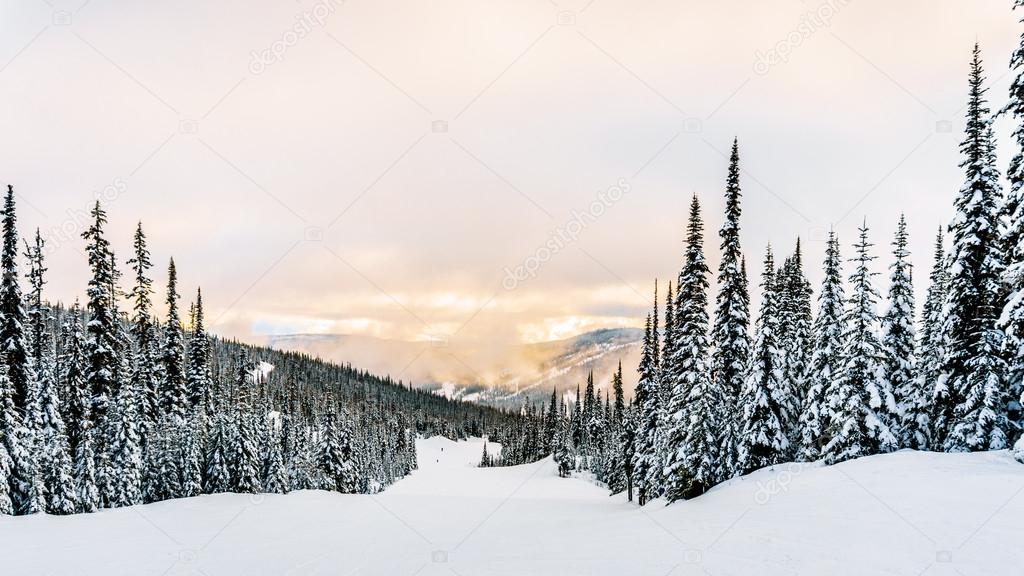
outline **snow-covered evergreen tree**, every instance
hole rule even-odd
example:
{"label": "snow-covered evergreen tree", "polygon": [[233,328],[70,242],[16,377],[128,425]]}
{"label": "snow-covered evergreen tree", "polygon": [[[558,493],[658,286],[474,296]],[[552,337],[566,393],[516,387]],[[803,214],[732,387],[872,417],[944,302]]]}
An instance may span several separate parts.
{"label": "snow-covered evergreen tree", "polygon": [[979,47],[975,45],[971,68],[966,135],[961,147],[966,181],[955,201],[956,215],[949,228],[952,239],[947,295],[944,310],[943,367],[936,386],[936,399],[940,413],[936,435],[946,451],[973,451],[1005,448],[1007,444],[1007,393],[1005,385],[1006,365],[1002,357],[1003,333],[997,324],[1002,310],[1002,275],[1004,266],[998,219],[1001,201],[989,110],[985,99],[984,76]]}
{"label": "snow-covered evergreen tree", "polygon": [[83,420],[82,432],[74,453],[74,471],[77,511],[83,513],[89,513],[97,511],[101,506],[101,498],[96,483],[94,441],[94,434],[91,421],[88,417]]}
{"label": "snow-covered evergreen tree", "polygon": [[[142,420],[139,405],[139,395],[134,382],[128,380],[118,391],[108,413],[108,425],[110,464],[114,472],[111,476],[112,489],[108,497],[110,507],[131,506],[142,502],[143,471],[142,428],[139,424]],[[178,495],[165,495],[166,499]]]}
{"label": "snow-covered evergreen tree", "polygon": [[45,243],[38,228],[32,244],[26,243],[26,249],[25,256],[29,263],[29,271],[26,276],[29,282],[30,290],[27,296],[28,308],[26,316],[27,322],[28,354],[32,361],[34,366],[38,368],[43,362],[45,356],[52,358],[52,336],[48,332],[48,324],[51,319],[51,311],[43,297],[43,289],[45,285]]}
{"label": "snow-covered evergreen tree", "polygon": [[[652,332],[652,320],[650,314],[646,322],[639,367],[639,378],[634,394],[634,403],[637,414],[636,436],[633,467],[638,496],[638,501],[641,506],[659,492],[660,477],[657,473],[661,465],[657,452],[657,434],[659,426],[660,400],[658,377],[658,372],[654,364],[654,349],[656,336]],[[657,309],[657,295],[655,290],[655,309]]]}
{"label": "snow-covered evergreen tree", "polygon": [[139,424],[144,432],[159,418],[160,410],[158,397],[159,373],[157,364],[158,346],[155,327],[152,316],[152,281],[148,275],[152,265],[145,235],[141,223],[138,223],[133,241],[133,258],[128,261],[134,276],[134,284],[130,295],[133,302],[133,312],[132,333],[135,338],[132,383],[137,393]]}
{"label": "snow-covered evergreen tree", "polygon": [[944,248],[943,230],[940,226],[936,237],[933,266],[929,276],[929,285],[921,316],[917,358],[914,377],[917,389],[916,402],[908,398],[902,406],[905,429],[909,432],[910,448],[924,450],[933,448],[933,431],[937,425],[937,421],[943,417],[938,405],[933,401],[936,390],[935,386],[941,373],[944,358],[943,345],[943,308],[945,303],[948,280],[947,260]]}
{"label": "snow-covered evergreen tree", "polygon": [[812,289],[803,272],[803,259],[800,240],[798,239],[794,253],[777,272],[776,281],[778,285],[777,291],[779,299],[780,331],[779,341],[784,353],[783,382],[779,403],[782,408],[781,419],[792,449],[796,450],[799,445],[801,434],[799,419],[801,410],[808,388],[808,377],[813,349],[812,335],[813,323],[811,308]]}
{"label": "snow-covered evergreen tree", "polygon": [[265,428],[264,436],[266,440],[266,446],[262,479],[264,492],[282,494],[289,492],[288,472],[285,465],[280,431],[275,424],[275,419],[268,416],[264,418]]}
{"label": "snow-covered evergreen tree", "polygon": [[240,355],[236,362],[236,389],[238,396],[236,403],[237,407],[235,417],[236,432],[233,436],[230,452],[232,491],[242,493],[258,493],[261,488],[260,474],[262,461],[258,452],[258,431],[253,416],[249,390],[252,379],[252,364],[244,355]]}
{"label": "snow-covered evergreen tree", "polygon": [[738,141],[734,140],[727,176],[725,220],[719,232],[721,253],[717,280],[718,286],[713,333],[712,377],[715,388],[722,399],[718,405],[722,412],[717,418],[721,425],[720,435],[720,461],[717,477],[728,478],[736,472],[737,445],[739,426],[737,407],[750,352],[749,321],[749,294],[739,237],[741,208],[740,201],[741,196]]}
{"label": "snow-covered evergreen tree", "polygon": [[784,387],[782,383],[784,356],[778,341],[779,311],[774,259],[769,245],[766,253],[762,278],[762,300],[760,314],[756,324],[756,333],[740,399],[743,426],[738,447],[738,470],[745,473],[782,462],[789,450],[789,441],[781,419],[782,408],[778,400]]}
{"label": "snow-covered evergreen tree", "polygon": [[161,408],[165,414],[169,414],[179,421],[184,420],[189,403],[184,371],[184,338],[178,308],[177,272],[172,258],[168,268],[168,278],[167,297],[168,315],[164,327],[163,339],[159,355],[161,377],[159,395]]}
{"label": "snow-covered evergreen tree", "polygon": [[14,506],[11,499],[10,482],[13,462],[4,444],[0,442],[0,515],[14,515]]}
{"label": "snow-covered evergreen tree", "polygon": [[666,360],[672,364],[667,426],[666,495],[672,501],[701,494],[717,482],[720,425],[718,418],[724,413],[719,404],[721,397],[713,388],[708,360],[710,345],[708,338],[708,279],[709,271],[703,251],[703,226],[698,198],[694,195],[690,208],[685,263],[679,277],[676,297],[675,322],[676,346],[672,358]]}
{"label": "snow-covered evergreen tree", "polygon": [[182,493],[181,485],[180,452],[182,446],[178,419],[170,415],[163,415],[157,422],[151,432],[153,437],[148,444],[145,467],[145,477],[143,481],[143,497],[145,502],[156,502],[180,497]]}
{"label": "snow-covered evergreen tree", "polygon": [[204,419],[194,412],[181,426],[182,444],[181,448],[179,469],[182,477],[181,484],[181,497],[192,497],[201,494],[203,488],[202,484],[203,478],[202,472],[204,463],[203,447],[205,436]]}
{"label": "snow-covered evergreen tree", "polygon": [[809,387],[800,416],[801,434],[800,445],[797,457],[798,461],[814,461],[820,458],[822,449],[828,441],[827,433],[834,407],[829,402],[837,396],[833,391],[841,371],[845,314],[843,308],[845,299],[842,279],[839,241],[834,231],[830,231],[827,242],[822,287],[818,299],[818,311],[814,325],[814,344],[808,376]]}
{"label": "snow-covered evergreen tree", "polygon": [[[104,235],[104,228],[107,222],[106,213],[97,201],[91,212],[93,222],[83,235],[87,243],[87,257],[92,272],[87,291],[87,307],[89,318],[86,327],[87,336],[85,353],[87,364],[85,379],[91,398],[91,414],[97,430],[104,426],[108,404],[115,391],[115,376],[117,359],[115,357],[117,328],[110,288],[114,281],[115,273],[111,265],[111,254],[109,244]],[[94,432],[93,441],[98,439]],[[94,445],[93,450],[102,447]]]}
{"label": "snow-covered evergreen tree", "polygon": [[891,390],[895,398],[896,410],[896,419],[892,424],[892,430],[897,436],[899,447],[918,447],[920,443],[918,416],[925,399],[920,388],[914,378],[916,358],[915,309],[912,276],[912,264],[909,259],[908,240],[905,217],[901,215],[893,245],[894,260],[890,267],[890,284],[888,298],[888,309],[882,319],[883,370],[886,383],[885,389]]}
{"label": "snow-covered evergreen tree", "polygon": [[187,354],[187,364],[186,385],[191,405],[205,411],[209,409],[212,398],[211,394],[210,353],[209,341],[205,326],[202,293],[200,288],[197,293],[193,317],[193,324]]}
{"label": "snow-covered evergreen tree", "polygon": [[[1002,235],[1003,248],[1006,264],[1003,276],[1004,289],[1007,295],[999,323],[1005,334],[1003,357],[1007,360],[1006,375],[1006,387],[1008,396],[1010,421],[1007,427],[1018,435],[1024,426],[1024,413],[1022,409],[1024,390],[1024,34],[1022,34],[1017,48],[1011,57],[1010,68],[1015,74],[1009,90],[1009,100],[1002,113],[1011,117],[1014,123],[1013,136],[1015,143],[1015,151],[1007,171],[1008,189],[1002,212],[1006,228]],[[1015,446],[1015,451],[1024,458],[1024,443]],[[1014,8],[1024,8],[1024,0],[1016,0]]]}
{"label": "snow-covered evergreen tree", "polygon": [[41,345],[42,352],[38,373],[41,394],[39,398],[41,421],[37,432],[36,447],[39,451],[38,461],[46,496],[46,512],[50,514],[73,514],[76,510],[76,502],[72,461],[63,419],[61,415],[56,380],[52,363],[52,348],[48,333],[44,333]]}
{"label": "snow-covered evergreen tree", "polygon": [[13,187],[9,185],[5,196],[2,217],[2,251],[0,251],[0,350],[4,351],[3,360],[7,367],[8,375],[14,389],[13,401],[15,408],[23,412],[30,401],[30,388],[33,384],[34,376],[29,358],[28,346],[25,331],[26,315],[23,304],[17,263],[19,238],[16,225],[17,221]]}
{"label": "snow-covered evergreen tree", "polygon": [[866,223],[859,228],[859,239],[855,246],[855,268],[850,277],[851,292],[847,306],[844,327],[842,361],[838,384],[832,391],[828,402],[832,409],[830,427],[828,431],[829,442],[823,449],[823,458],[830,464],[868,455],[891,451],[897,449],[897,440],[890,427],[895,418],[895,401],[883,378],[883,366],[884,350],[877,336],[879,324],[876,307],[879,295],[871,280],[875,273],[870,270],[870,263],[875,258],[868,253],[872,245],[868,239],[868,229]]}
{"label": "snow-covered evergreen tree", "polygon": [[77,301],[64,321],[61,331],[58,359],[59,385],[59,398],[61,402],[61,412],[67,432],[70,453],[75,455],[90,413],[90,396],[85,379],[86,367],[85,347],[86,342],[81,321],[81,311]]}
{"label": "snow-covered evergreen tree", "polygon": [[619,447],[622,470],[622,478],[628,501],[632,502],[634,497],[635,475],[634,465],[637,443],[637,412],[631,403],[626,408],[623,414],[622,423],[620,427]]}
{"label": "snow-covered evergreen tree", "polygon": [[322,489],[348,493],[354,492],[357,481],[354,464],[354,455],[349,431],[344,419],[335,414],[329,414],[325,426],[320,442],[319,463],[322,476]]}
{"label": "snow-covered evergreen tree", "polygon": [[624,389],[622,363],[620,359],[617,370],[613,378],[612,388],[614,399],[613,410],[612,414],[614,419],[617,423],[621,423],[624,416],[626,406]]}
{"label": "snow-covered evergreen tree", "polygon": [[560,423],[561,415],[558,411],[558,401],[557,390],[553,387],[546,421],[545,422],[545,443],[549,450],[554,451],[555,439]]}
{"label": "snow-covered evergreen tree", "polygon": [[10,407],[3,409],[5,422],[0,424],[6,449],[11,461],[9,477],[10,497],[16,514],[30,514],[42,511],[45,504],[36,456],[36,428],[39,424],[38,399],[38,385],[29,356],[25,330],[26,319],[18,273],[18,238],[13,187],[8,186],[2,213],[2,249],[0,253],[0,348],[3,352],[1,358],[10,388]]}
{"label": "snow-covered evergreen tree", "polygon": [[211,432],[205,459],[203,489],[205,493],[211,494],[227,492],[232,488],[232,481],[230,465],[232,437],[229,420],[225,414],[219,413],[212,419]]}

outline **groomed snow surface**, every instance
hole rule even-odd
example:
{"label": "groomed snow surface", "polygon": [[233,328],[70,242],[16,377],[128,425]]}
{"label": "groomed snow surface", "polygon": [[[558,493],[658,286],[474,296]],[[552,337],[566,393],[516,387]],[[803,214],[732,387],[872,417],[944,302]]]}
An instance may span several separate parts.
{"label": "groomed snow surface", "polygon": [[972,576],[1022,574],[1024,561],[1024,468],[1006,453],[940,454],[905,452],[862,459],[837,466],[785,465],[732,481],[695,500],[666,507],[661,501],[640,509],[582,479],[559,479],[550,459],[532,465],[500,469],[477,469],[483,440],[455,443],[439,437],[418,441],[420,469],[379,496],[310,492],[265,496],[229,495],[208,496],[69,517],[0,517],[0,574],[100,576],[383,575],[389,576],[584,575],[872,575],[876,574]]}

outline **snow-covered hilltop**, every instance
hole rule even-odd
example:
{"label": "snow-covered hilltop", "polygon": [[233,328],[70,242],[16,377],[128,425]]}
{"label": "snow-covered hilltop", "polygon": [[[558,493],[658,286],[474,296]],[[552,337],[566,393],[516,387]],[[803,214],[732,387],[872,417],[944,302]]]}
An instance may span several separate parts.
{"label": "snow-covered hilltop", "polygon": [[96,576],[205,574],[212,576],[253,575],[493,575],[664,575],[669,574],[756,575],[1006,575],[1019,571],[1024,509],[1024,468],[1004,452],[957,454],[903,452],[860,459],[829,467],[814,464],[782,465],[733,480],[696,499],[666,507],[657,502],[640,509],[582,479],[559,479],[550,458],[528,466],[483,469],[474,467],[483,449],[481,440],[457,443],[436,437],[418,442],[420,470],[376,496],[309,491],[267,496],[222,494],[73,516],[0,517],[0,540],[4,553],[4,574]]}

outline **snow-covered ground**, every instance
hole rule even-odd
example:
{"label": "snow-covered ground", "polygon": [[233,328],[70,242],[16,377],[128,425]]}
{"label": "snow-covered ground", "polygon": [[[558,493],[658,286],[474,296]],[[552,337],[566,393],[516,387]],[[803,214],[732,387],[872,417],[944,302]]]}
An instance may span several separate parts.
{"label": "snow-covered ground", "polygon": [[1021,574],[1024,556],[1024,467],[1005,454],[929,454],[905,452],[859,460],[830,468],[793,465],[762,471],[724,485],[696,500],[666,507],[657,502],[641,510],[581,479],[558,479],[550,460],[517,468],[477,469],[482,440],[457,443],[437,438],[419,441],[421,469],[379,496],[350,496],[319,492],[259,497],[239,495],[209,496],[71,517],[0,517],[0,575],[193,575],[208,576],[259,575],[458,575],[758,575],[950,575],[971,576]]}

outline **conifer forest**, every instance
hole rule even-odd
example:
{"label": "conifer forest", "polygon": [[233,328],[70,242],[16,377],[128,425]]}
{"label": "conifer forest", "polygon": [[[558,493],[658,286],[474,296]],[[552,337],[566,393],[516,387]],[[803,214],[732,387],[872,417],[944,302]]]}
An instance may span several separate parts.
{"label": "conifer forest", "polygon": [[[371,6],[356,1],[302,0],[232,29],[209,35],[216,8],[137,7],[115,14],[99,0],[74,8],[45,2],[10,12],[0,52],[0,127],[0,183],[0,575],[450,574],[779,574],[1012,574],[1019,570],[1024,491],[1024,0],[861,5],[844,0],[681,6],[646,0],[628,8],[605,0],[549,3],[553,13],[536,32],[502,36],[533,21],[536,6]],[[118,149],[144,159],[110,196],[69,187]],[[254,41],[266,47],[244,51],[246,73],[201,112],[185,108],[214,92],[210,79]],[[155,150],[134,136],[169,110],[176,128]],[[907,154],[900,143],[919,114],[930,134]],[[105,41],[90,25],[133,22]],[[442,96],[466,87],[470,97],[450,111]],[[284,33],[267,35],[271,13],[286,15]],[[32,9],[43,14],[42,30],[25,36]],[[154,48],[171,28],[182,34],[171,48]],[[608,26],[637,26],[613,42]],[[127,91],[161,111],[133,108]],[[506,274],[493,293],[494,270]]]}

